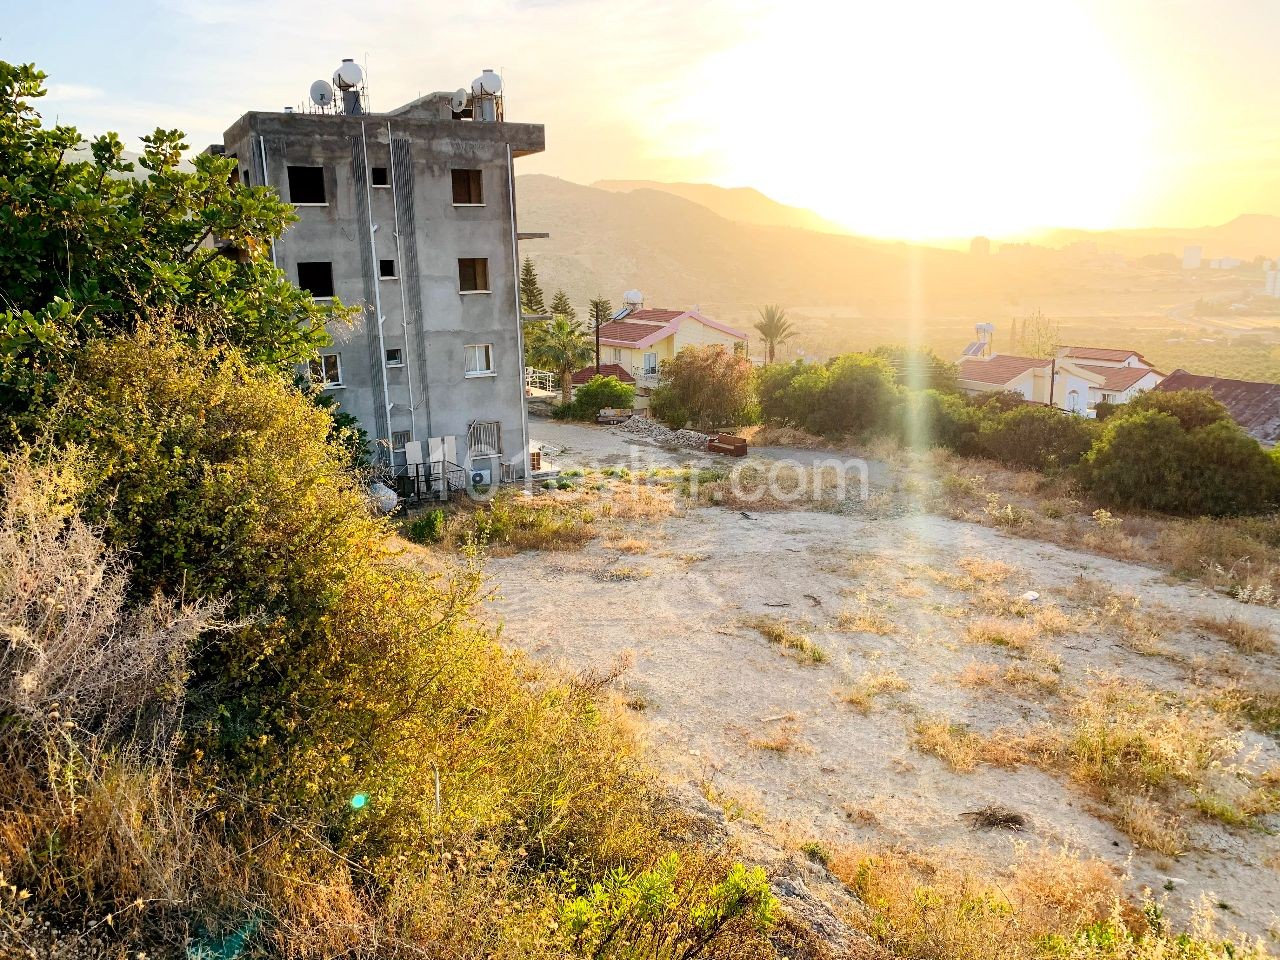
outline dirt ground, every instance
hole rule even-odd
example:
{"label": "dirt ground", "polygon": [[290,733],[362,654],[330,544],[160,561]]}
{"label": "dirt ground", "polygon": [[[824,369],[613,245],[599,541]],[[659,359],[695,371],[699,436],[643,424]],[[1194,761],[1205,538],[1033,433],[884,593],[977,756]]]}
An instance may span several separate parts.
{"label": "dirt ground", "polygon": [[[665,520],[635,522],[577,553],[526,553],[487,562],[494,595],[486,607],[510,645],[570,670],[603,669],[631,661],[617,685],[673,782],[695,787],[730,812],[765,824],[787,841],[894,843],[1007,866],[1019,844],[1067,847],[1105,859],[1168,902],[1170,913],[1180,917],[1206,896],[1226,922],[1258,936],[1280,928],[1280,817],[1272,813],[1251,827],[1226,827],[1214,819],[1190,817],[1188,852],[1172,857],[1135,846],[1089,786],[1029,764],[1012,768],[981,763],[967,773],[918,748],[912,734],[923,721],[946,720],[980,733],[1045,722],[1064,691],[1084,691],[1111,675],[1186,694],[1219,674],[1271,682],[1280,678],[1275,652],[1242,653],[1191,624],[1196,617],[1232,618],[1280,632],[1280,612],[1243,604],[1144,567],[1009,536],[997,530],[917,513],[883,519],[825,512],[753,512],[688,506]],[[557,451],[557,466],[635,463],[664,466],[708,459],[694,452],[670,452],[605,429],[534,421],[533,435]],[[1042,633],[1026,646],[975,642],[969,626],[994,602],[1027,604],[1032,617],[1056,609],[1072,626]],[[1138,645],[1123,629],[1088,614],[1099,593],[1120,594],[1161,625],[1160,640]],[[1280,765],[1280,745],[1241,726],[1238,764],[1255,772]],[[1025,815],[1029,829],[1020,833],[974,831],[965,815],[993,803]],[[761,625],[804,637],[822,656],[810,657],[767,640]],[[990,683],[1010,671],[1049,679],[1037,683]],[[845,696],[887,677],[893,681],[850,704]],[[872,485],[886,475],[877,465]]]}

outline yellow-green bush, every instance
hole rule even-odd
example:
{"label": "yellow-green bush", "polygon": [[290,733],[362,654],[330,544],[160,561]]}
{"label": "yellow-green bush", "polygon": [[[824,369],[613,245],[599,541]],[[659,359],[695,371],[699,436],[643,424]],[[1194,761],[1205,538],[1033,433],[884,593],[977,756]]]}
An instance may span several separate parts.
{"label": "yellow-green bush", "polygon": [[[101,528],[107,551],[126,551],[133,564],[119,597],[137,605],[161,588],[190,601],[223,605],[240,622],[193,645],[184,726],[174,761],[72,743],[53,771],[40,766],[52,740],[34,739],[3,760],[0,802],[25,811],[21,828],[0,836],[0,874],[36,895],[17,910],[84,927],[111,913],[127,942],[171,950],[240,938],[251,951],[284,956],[398,956],[440,951],[460,956],[559,957],[574,948],[559,919],[565,906],[612,870],[638,876],[678,853],[680,898],[672,907],[673,924],[697,927],[699,909],[733,873],[729,862],[701,846],[677,811],[670,809],[628,738],[588,685],[541,672],[503,651],[475,615],[479,569],[465,559],[449,573],[430,576],[394,563],[388,523],[370,516],[362,491],[326,439],[327,417],[280,379],[252,370],[233,353],[195,348],[147,330],[89,347],[50,427],[51,441],[37,456],[60,464],[68,440],[89,448],[78,504]],[[768,940],[751,924],[725,923],[716,932],[737,957],[771,956]],[[148,838],[135,855],[115,854],[141,832]],[[68,817],[66,790],[86,799]],[[139,870],[138,859],[166,869]]]}

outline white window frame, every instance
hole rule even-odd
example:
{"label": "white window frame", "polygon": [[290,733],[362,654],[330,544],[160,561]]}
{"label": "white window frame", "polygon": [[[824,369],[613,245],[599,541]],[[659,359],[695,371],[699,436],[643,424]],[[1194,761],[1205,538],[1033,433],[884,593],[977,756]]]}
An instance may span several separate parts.
{"label": "white window frame", "polygon": [[[396,368],[405,366],[403,348],[397,347],[386,348],[384,355],[386,366]],[[393,360],[388,356],[393,351],[399,354],[399,360]]]}
{"label": "white window frame", "polygon": [[[479,344],[469,344],[464,346],[464,377],[469,378],[491,377],[496,376],[493,343],[481,343]],[[487,367],[480,364],[482,359],[487,359]],[[475,369],[470,369],[474,356],[475,362]]]}
{"label": "white window frame", "polygon": [[617,364],[621,364],[622,360],[622,348],[613,347],[612,350],[612,363]]}
{"label": "white window frame", "polygon": [[[343,387],[341,353],[320,353],[312,363],[319,364],[320,374],[319,379],[315,379],[315,368],[311,367],[311,374],[316,383],[323,389],[334,389]],[[332,357],[338,374],[336,380],[328,380],[325,361]]]}
{"label": "white window frame", "polygon": [[[643,355],[642,366],[642,371],[643,375],[648,376],[658,375],[658,361],[656,352],[647,352]],[[652,369],[649,363],[650,358],[653,358]]]}

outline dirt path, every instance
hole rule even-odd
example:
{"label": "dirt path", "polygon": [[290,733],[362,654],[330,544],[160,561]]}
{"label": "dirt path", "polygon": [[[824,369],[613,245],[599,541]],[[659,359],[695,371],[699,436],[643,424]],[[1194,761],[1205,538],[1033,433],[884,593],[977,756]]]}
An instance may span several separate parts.
{"label": "dirt path", "polygon": [[[1237,655],[1223,642],[1186,628],[1193,616],[1233,617],[1280,630],[1277,611],[1239,604],[1197,585],[1173,583],[1156,571],[925,514],[882,520],[810,512],[750,513],[702,507],[626,531],[640,544],[626,554],[599,541],[577,554],[526,554],[489,561],[488,571],[498,594],[488,607],[509,642],[540,659],[576,669],[609,667],[623,657],[635,660],[622,682],[668,772],[752,815],[778,824],[796,843],[817,837],[938,848],[1007,865],[1015,853],[1010,834],[973,832],[960,815],[996,802],[1028,817],[1027,843],[1072,847],[1130,870],[1135,885],[1168,895],[1175,916],[1207,894],[1228,921],[1258,935],[1277,922],[1280,905],[1280,841],[1270,833],[1199,820],[1192,824],[1193,851],[1173,859],[1136,848],[1080,786],[1028,765],[1011,770],[983,765],[964,774],[912,745],[912,730],[922,719],[943,718],[982,732],[1045,720],[1055,695],[1040,688],[989,688],[965,683],[977,671],[1050,668],[1061,689],[1087,689],[1101,672],[1172,690],[1193,689],[1204,666]],[[1079,580],[1132,595],[1165,619],[1164,651],[1140,653],[1106,625],[1038,638],[1034,652],[977,645],[964,639],[963,625],[973,618],[974,594],[954,574],[973,560],[998,560],[1014,569],[998,589],[1010,598],[1030,589],[1074,619],[1080,611]],[[535,436],[555,434],[569,459],[625,455],[627,444],[605,431],[555,424],[553,432],[535,424]],[[822,648],[826,663],[803,662],[766,640],[752,622],[780,624]],[[841,698],[867,674],[896,676],[904,688],[876,696],[865,714]],[[1258,767],[1280,763],[1276,742],[1246,730],[1243,753]],[[1252,654],[1245,665],[1253,678],[1280,678],[1274,654]],[[663,466],[692,458],[649,447],[649,462]]]}

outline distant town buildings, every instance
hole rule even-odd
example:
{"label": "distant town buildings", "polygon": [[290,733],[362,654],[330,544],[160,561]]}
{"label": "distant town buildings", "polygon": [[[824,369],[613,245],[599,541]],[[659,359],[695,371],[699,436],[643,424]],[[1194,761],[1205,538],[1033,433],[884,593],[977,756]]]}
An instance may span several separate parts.
{"label": "distant town buildings", "polygon": [[1280,298],[1280,269],[1273,263],[1272,267],[1266,270],[1265,274],[1264,295],[1274,298]]}
{"label": "distant town buildings", "polygon": [[1182,258],[1182,267],[1184,270],[1197,269],[1201,268],[1202,256],[1202,246],[1185,246]]}
{"label": "distant town buildings", "polygon": [[990,254],[990,240],[984,236],[976,236],[970,241],[969,251],[971,255],[984,257]]}

